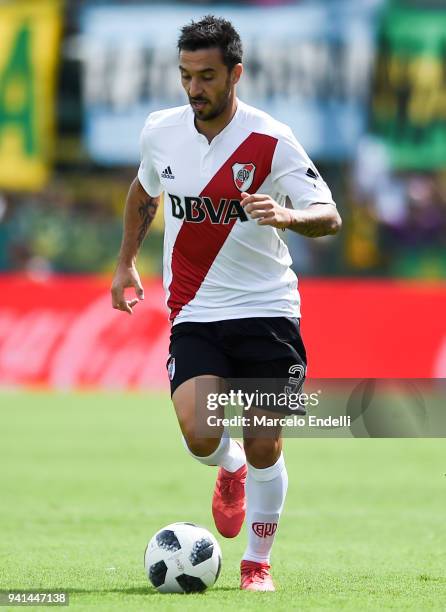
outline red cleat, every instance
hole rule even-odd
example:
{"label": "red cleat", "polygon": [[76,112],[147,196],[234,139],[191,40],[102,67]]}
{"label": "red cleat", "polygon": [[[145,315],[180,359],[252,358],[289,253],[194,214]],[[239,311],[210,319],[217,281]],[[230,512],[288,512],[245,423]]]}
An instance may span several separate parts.
{"label": "red cleat", "polygon": [[259,563],[245,560],[241,560],[241,583],[240,587],[242,590],[270,592],[276,591],[270,573],[270,565],[267,563]]}
{"label": "red cleat", "polygon": [[227,538],[233,538],[238,535],[242,527],[244,521],[246,508],[245,486],[247,471],[247,466],[243,465],[235,472],[229,472],[221,467],[219,469],[212,502],[212,512],[215,524],[217,529],[221,535]]}

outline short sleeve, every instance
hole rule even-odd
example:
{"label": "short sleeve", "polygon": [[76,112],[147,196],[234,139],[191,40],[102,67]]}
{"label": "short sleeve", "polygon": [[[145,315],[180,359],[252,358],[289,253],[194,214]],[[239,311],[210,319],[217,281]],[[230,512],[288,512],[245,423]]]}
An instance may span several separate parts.
{"label": "short sleeve", "polygon": [[149,126],[150,120],[150,115],[142,131],[140,139],[141,161],[138,172],[138,178],[143,188],[150,196],[155,197],[159,196],[163,190],[162,186],[160,182],[158,173],[153,163],[153,148],[151,144],[151,131]]}
{"label": "short sleeve", "polygon": [[314,203],[325,203],[335,205],[329,188],[308,156],[301,145],[296,140],[290,128],[284,135],[279,138],[274,155],[272,165],[272,179],[274,190],[278,193],[289,198],[294,209],[303,209]]}

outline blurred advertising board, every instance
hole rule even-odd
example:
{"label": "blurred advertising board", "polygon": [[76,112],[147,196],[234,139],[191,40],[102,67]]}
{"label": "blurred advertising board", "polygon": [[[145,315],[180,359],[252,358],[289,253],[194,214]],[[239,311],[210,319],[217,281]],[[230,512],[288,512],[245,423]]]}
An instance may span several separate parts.
{"label": "blurred advertising board", "polygon": [[[41,386],[62,389],[80,388],[127,389],[168,389],[168,380],[166,370],[170,330],[161,279],[145,281],[145,301],[137,305],[133,316],[112,310],[109,294],[110,279],[90,276],[50,277],[46,280],[32,280],[24,276],[4,275],[0,278],[0,387]],[[308,375],[312,378],[446,378],[446,284],[387,281],[315,280],[305,279],[300,282],[303,305],[302,329],[309,356]]]}
{"label": "blurred advertising board", "polygon": [[39,190],[45,183],[48,176],[53,135],[54,111],[54,87],[61,23],[60,15],[61,11],[60,3],[56,0],[24,1],[6,1],[0,3],[0,188],[15,190]]}
{"label": "blurred advertising board", "polygon": [[293,6],[252,6],[248,7],[163,5],[112,5],[92,4],[83,11],[80,51],[84,64],[85,137],[89,152],[97,162],[108,164],[135,164],[139,157],[139,136],[146,117],[152,111],[185,104],[187,100],[180,84],[176,44],[181,26],[210,12],[231,20],[241,35],[245,50],[244,61],[245,71],[238,92],[241,99],[262,109],[291,126],[297,137],[312,156],[327,159],[344,159],[353,156],[357,142],[365,127],[374,50],[375,12],[381,0],[339,0],[331,2],[308,2]]}
{"label": "blurred advertising board", "polygon": [[393,167],[400,169],[436,169],[446,166],[446,10],[407,8],[392,8],[384,16],[378,40],[379,47],[374,86],[373,105],[373,122],[375,131],[383,137],[389,148]]}

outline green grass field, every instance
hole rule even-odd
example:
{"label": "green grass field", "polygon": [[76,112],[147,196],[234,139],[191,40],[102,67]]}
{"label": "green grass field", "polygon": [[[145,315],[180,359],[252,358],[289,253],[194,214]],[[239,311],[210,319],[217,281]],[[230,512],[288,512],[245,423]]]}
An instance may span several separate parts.
{"label": "green grass field", "polygon": [[231,542],[219,538],[223,552],[222,575],[214,588],[201,595],[159,595],[149,586],[143,567],[143,553],[148,540],[161,526],[177,520],[199,522],[215,532],[209,507],[216,470],[197,464],[184,453],[168,395],[120,394],[61,394],[0,392],[1,452],[0,456],[0,589],[69,590],[71,607],[77,610],[131,611],[152,610],[318,610],[322,609],[363,610],[446,610],[446,461],[444,440],[324,439],[286,440],[285,450],[290,482],[287,504],[278,533],[272,561],[277,593],[241,593],[238,588],[238,564],[245,545],[244,533]]}

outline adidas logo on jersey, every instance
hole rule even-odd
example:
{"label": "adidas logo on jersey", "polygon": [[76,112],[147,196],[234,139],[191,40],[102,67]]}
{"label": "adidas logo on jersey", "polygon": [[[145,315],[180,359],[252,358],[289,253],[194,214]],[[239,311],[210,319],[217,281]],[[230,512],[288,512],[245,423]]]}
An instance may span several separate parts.
{"label": "adidas logo on jersey", "polygon": [[161,173],[161,177],[163,178],[170,179],[174,179],[175,177],[173,174],[171,169],[170,166],[167,166],[165,170]]}
{"label": "adidas logo on jersey", "polygon": [[314,179],[318,179],[319,177],[319,176],[312,168],[308,168],[307,172],[306,170],[306,175],[311,178]]}

